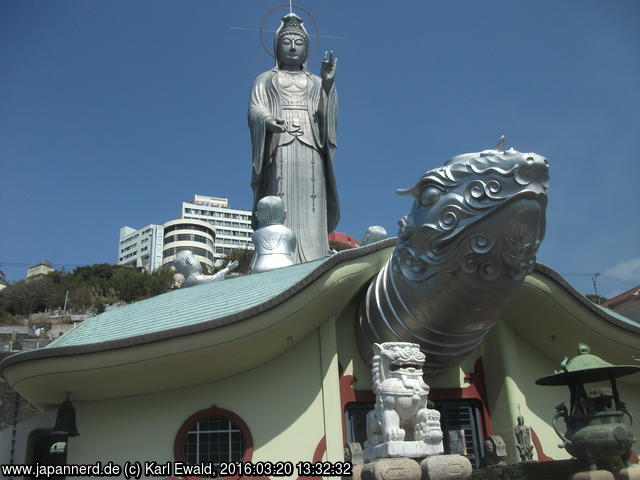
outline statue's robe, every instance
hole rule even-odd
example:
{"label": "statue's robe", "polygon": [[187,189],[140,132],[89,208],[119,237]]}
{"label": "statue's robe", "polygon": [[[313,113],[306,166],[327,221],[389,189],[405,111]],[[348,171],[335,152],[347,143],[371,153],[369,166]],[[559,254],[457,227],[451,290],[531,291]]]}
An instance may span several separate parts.
{"label": "statue's robe", "polygon": [[[253,164],[252,185],[254,195],[253,214],[253,228],[258,228],[255,217],[256,203],[265,196],[281,194],[288,212],[285,225],[296,233],[298,247],[294,256],[296,263],[312,260],[327,255],[328,245],[327,234],[335,229],[339,218],[339,206],[333,166],[333,157],[336,147],[336,130],[338,114],[338,103],[335,85],[331,87],[329,93],[325,92],[320,78],[307,72],[306,93],[303,100],[306,108],[302,107],[306,116],[302,124],[311,127],[311,135],[306,131],[303,139],[297,140],[287,133],[271,133],[266,128],[265,121],[267,117],[287,118],[290,112],[283,112],[283,99],[276,83],[279,69],[275,69],[260,74],[256,79],[251,92],[249,111],[249,126],[251,131]],[[285,165],[285,181],[304,184],[307,176],[310,182],[323,180],[322,188],[317,191],[310,190],[307,185],[288,185],[290,194],[282,195],[276,181],[283,181],[282,169],[276,174],[276,159],[280,162],[290,162],[289,171]],[[307,224],[313,216],[326,211],[326,221],[322,221],[323,231],[319,231],[318,222],[311,222],[312,228]],[[322,164],[322,171],[314,171],[316,157]],[[296,116],[302,113],[299,109]],[[320,243],[327,248],[321,248]]]}

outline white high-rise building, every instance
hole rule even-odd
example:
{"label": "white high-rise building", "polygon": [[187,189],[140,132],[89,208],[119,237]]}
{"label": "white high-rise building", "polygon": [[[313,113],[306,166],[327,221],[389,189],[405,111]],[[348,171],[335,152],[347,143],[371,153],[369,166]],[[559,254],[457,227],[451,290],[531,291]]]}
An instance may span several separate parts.
{"label": "white high-rise building", "polygon": [[163,255],[163,238],[164,230],[162,225],[154,225],[152,224],[137,230],[131,227],[125,226],[120,229],[118,260],[118,265],[125,265],[140,268],[150,272],[154,271],[162,265]]}
{"label": "white high-rise building", "polygon": [[[234,250],[247,248],[253,250],[251,219],[251,212],[229,208],[229,199],[195,194],[193,202],[182,202],[179,219],[170,221],[162,225],[149,225],[140,229],[125,226],[120,229],[120,238],[117,263],[143,269],[150,272],[154,271],[162,265],[171,262],[177,251],[188,248],[193,250],[201,262],[209,266],[214,265],[219,266],[227,254]],[[213,232],[194,222],[185,222],[179,220],[193,220],[202,221],[213,227]]]}
{"label": "white high-rise building", "polygon": [[251,224],[251,211],[238,210],[229,208],[228,199],[201,195],[195,195],[193,202],[182,202],[181,218],[205,221],[214,226],[216,233],[214,249],[214,256],[217,265],[233,249],[254,249],[251,237],[253,231]]}
{"label": "white high-rise building", "polygon": [[163,264],[171,264],[175,258],[176,254],[182,250],[190,250],[200,262],[210,268],[214,267],[214,243],[216,236],[216,232],[212,225],[207,222],[191,219],[175,219],[164,224]]}

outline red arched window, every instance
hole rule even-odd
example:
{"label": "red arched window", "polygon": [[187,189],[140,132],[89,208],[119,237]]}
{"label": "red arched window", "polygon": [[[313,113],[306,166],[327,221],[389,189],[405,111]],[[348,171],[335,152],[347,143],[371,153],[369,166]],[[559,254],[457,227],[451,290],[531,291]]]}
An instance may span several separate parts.
{"label": "red arched window", "polygon": [[[247,425],[239,416],[228,410],[213,407],[198,412],[187,419],[178,431],[174,445],[175,460],[189,464],[232,462],[250,462],[253,454],[253,441],[251,433]],[[239,477],[227,477],[231,479]]]}

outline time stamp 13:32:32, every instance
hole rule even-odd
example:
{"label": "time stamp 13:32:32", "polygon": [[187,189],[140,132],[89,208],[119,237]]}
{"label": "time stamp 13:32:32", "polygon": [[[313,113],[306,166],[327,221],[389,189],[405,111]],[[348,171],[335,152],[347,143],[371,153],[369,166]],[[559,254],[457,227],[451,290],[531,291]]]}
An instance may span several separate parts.
{"label": "time stamp 13:32:32", "polygon": [[353,467],[351,463],[347,462],[316,462],[300,461],[295,464],[287,461],[281,461],[279,462],[231,462],[218,464],[216,469],[217,473],[220,477],[234,476],[271,476],[275,477],[284,476],[291,476],[295,472],[299,476],[351,476]]}

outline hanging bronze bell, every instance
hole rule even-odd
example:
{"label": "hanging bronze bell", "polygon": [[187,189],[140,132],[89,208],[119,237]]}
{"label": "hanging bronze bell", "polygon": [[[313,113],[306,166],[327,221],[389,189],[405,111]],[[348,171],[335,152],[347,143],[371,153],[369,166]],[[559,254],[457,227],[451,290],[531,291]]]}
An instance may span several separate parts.
{"label": "hanging bronze bell", "polygon": [[51,435],[64,435],[71,437],[79,436],[76,423],[76,412],[68,396],[67,399],[62,403],[58,409],[55,425],[54,426]]}

